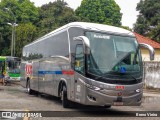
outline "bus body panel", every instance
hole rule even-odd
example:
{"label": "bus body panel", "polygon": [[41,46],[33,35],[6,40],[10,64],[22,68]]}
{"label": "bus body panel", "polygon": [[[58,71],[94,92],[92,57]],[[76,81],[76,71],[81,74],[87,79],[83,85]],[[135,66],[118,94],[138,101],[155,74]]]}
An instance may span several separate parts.
{"label": "bus body panel", "polygon": [[38,91],[39,89],[39,82],[40,84],[38,77],[39,77],[38,72],[39,67],[40,63],[39,61],[34,61],[30,64],[32,65],[32,69],[31,73],[32,71],[31,76],[27,76],[30,78],[30,86],[33,90]]}
{"label": "bus body panel", "polygon": [[64,59],[60,57],[54,57],[52,58],[47,59],[39,62],[41,63],[40,64],[38,72],[39,82],[42,82],[38,84],[41,86],[39,86],[39,90],[40,92],[56,96],[58,96],[58,86],[60,82],[60,81],[62,78],[69,79],[64,73],[64,71],[69,71],[70,69],[69,65],[69,61]]}

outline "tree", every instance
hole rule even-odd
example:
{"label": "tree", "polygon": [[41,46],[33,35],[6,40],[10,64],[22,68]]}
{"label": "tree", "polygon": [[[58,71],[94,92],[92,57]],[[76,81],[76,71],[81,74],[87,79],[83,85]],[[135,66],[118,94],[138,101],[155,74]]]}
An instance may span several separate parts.
{"label": "tree", "polygon": [[39,13],[38,8],[33,5],[35,4],[29,1],[31,0],[18,0],[19,6],[19,11],[18,9],[16,15],[17,13],[17,18],[19,22],[24,23],[30,22],[34,24],[36,24],[39,20]]}
{"label": "tree", "polygon": [[160,42],[160,1],[158,0],[142,0],[137,4],[137,8],[135,8],[139,11],[140,15],[139,13],[135,26],[134,24],[134,31],[145,36],[150,37],[150,38],[159,42]]}
{"label": "tree", "polygon": [[[35,25],[38,21],[39,17],[38,7],[37,9],[32,2],[29,1],[31,0],[1,0],[0,5],[0,17],[1,15],[0,24],[0,55],[4,55],[6,56],[10,55],[11,47],[12,29],[12,27],[6,24],[8,23],[8,22],[13,24],[15,21],[16,18],[16,23],[20,24],[19,25],[18,27],[15,28],[17,29],[16,36],[17,40],[20,40],[21,38],[20,34],[19,32],[23,31],[23,29],[27,29],[26,30],[30,29],[30,26],[26,26],[25,24],[24,28],[20,26],[22,25],[25,23],[26,24],[31,24],[31,22],[33,26],[36,27]],[[24,44],[15,47],[17,48],[16,52],[17,52],[17,50],[21,50]],[[27,41],[29,36],[25,36],[26,38],[24,39],[24,43],[29,43],[25,41]],[[5,7],[9,9],[6,11]],[[33,38],[30,40],[32,41],[35,39]],[[19,27],[21,28],[21,30],[19,30]],[[21,54],[19,53],[16,54],[19,55]],[[29,31],[32,32],[32,31],[33,30]],[[18,51],[19,52],[21,52],[22,51]],[[29,33],[28,35],[30,35]],[[24,36],[22,37],[24,38]],[[17,43],[15,44],[17,45]],[[17,56],[19,57],[21,56]]]}
{"label": "tree", "polygon": [[116,3],[114,0],[83,0],[81,3],[80,7],[77,8],[75,12],[76,12],[76,15],[80,17],[83,21],[84,18],[87,22],[93,22],[98,23],[111,25],[116,26],[121,26],[121,21],[120,23],[122,15],[120,12],[120,8]]}
{"label": "tree", "polygon": [[39,10],[40,18],[40,20],[38,24],[39,30],[39,36],[43,36],[43,35],[56,29],[57,28],[58,28],[66,24],[71,22],[78,21],[79,19],[75,14],[73,10],[69,7],[68,7],[67,3],[62,0],[58,0],[54,2],[51,2],[48,4],[41,6]]}
{"label": "tree", "polygon": [[16,56],[21,57],[22,53],[22,50],[23,46],[24,46],[29,43],[31,43],[34,39],[35,41],[35,39],[37,35],[37,27],[31,23],[23,23],[19,24],[19,25],[17,29],[17,33],[16,46]]}
{"label": "tree", "polygon": [[131,31],[133,30],[127,26],[121,26],[121,28]]}

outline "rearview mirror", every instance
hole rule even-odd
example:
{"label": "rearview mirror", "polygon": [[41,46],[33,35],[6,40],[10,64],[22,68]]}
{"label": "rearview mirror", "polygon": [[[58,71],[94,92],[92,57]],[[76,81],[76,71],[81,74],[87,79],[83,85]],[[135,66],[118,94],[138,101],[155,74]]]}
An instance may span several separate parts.
{"label": "rearview mirror", "polygon": [[75,37],[74,40],[77,41],[79,40],[83,42],[83,45],[85,45],[85,52],[86,54],[90,54],[90,42],[88,38],[84,36],[77,36],[79,37]]}
{"label": "rearview mirror", "polygon": [[140,45],[139,43],[140,47],[143,47],[148,49],[150,54],[150,60],[154,60],[154,58],[155,52],[153,47],[149,45],[144,43],[140,43]]}

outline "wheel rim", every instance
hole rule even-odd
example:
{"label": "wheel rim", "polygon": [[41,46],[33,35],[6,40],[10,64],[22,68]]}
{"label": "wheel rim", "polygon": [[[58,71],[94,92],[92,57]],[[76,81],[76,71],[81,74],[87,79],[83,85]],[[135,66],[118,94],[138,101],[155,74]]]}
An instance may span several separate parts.
{"label": "wheel rim", "polygon": [[27,91],[29,94],[30,90],[29,81],[27,87]]}
{"label": "wheel rim", "polygon": [[27,90],[28,94],[30,92],[30,88],[28,86]]}
{"label": "wheel rim", "polygon": [[63,94],[64,94],[62,89],[61,94],[61,98],[62,102],[64,98]]}

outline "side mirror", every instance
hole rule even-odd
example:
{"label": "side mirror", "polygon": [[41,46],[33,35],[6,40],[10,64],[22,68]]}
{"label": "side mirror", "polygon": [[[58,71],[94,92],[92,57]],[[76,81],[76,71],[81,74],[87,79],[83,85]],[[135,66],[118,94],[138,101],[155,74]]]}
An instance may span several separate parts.
{"label": "side mirror", "polygon": [[83,42],[86,46],[90,48],[90,42],[88,38],[84,36],[77,36],[79,37],[75,37],[74,39],[75,41],[78,40],[84,41]]}
{"label": "side mirror", "polygon": [[90,54],[90,42],[88,38],[84,36],[77,36],[79,37],[75,37],[74,40],[77,41],[82,41],[83,42],[83,46],[84,44],[86,49],[85,50],[86,54]]}
{"label": "side mirror", "polygon": [[139,43],[140,47],[143,47],[148,49],[150,54],[150,60],[154,60],[155,51],[153,47],[149,45],[144,43],[140,43],[140,45]]}

